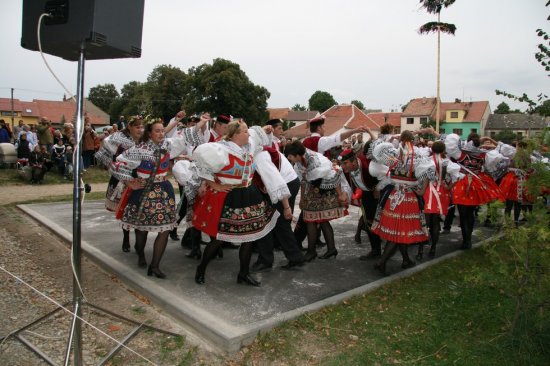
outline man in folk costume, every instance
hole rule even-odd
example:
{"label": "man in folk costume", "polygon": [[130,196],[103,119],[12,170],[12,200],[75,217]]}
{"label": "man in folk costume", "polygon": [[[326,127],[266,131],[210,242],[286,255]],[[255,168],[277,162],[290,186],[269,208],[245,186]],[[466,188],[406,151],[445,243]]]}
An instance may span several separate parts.
{"label": "man in folk costume", "polygon": [[376,212],[380,193],[376,187],[379,182],[377,176],[386,174],[388,168],[381,164],[374,162],[369,158],[362,154],[357,154],[351,149],[346,149],[340,155],[338,159],[344,172],[349,181],[353,191],[359,191],[359,197],[353,197],[359,199],[362,216],[367,227],[367,232],[372,250],[366,255],[360,257],[361,260],[380,257],[381,253],[381,238],[370,229]]}
{"label": "man in folk costume", "polygon": [[[367,128],[362,126],[358,128],[343,132],[339,134],[334,134],[329,136],[325,136],[325,131],[324,127],[325,119],[325,115],[319,115],[306,123],[306,128],[309,127],[311,135],[303,140],[303,144],[305,148],[323,155],[330,160],[330,149],[334,147],[342,145],[342,142],[354,134],[367,132]],[[303,216],[301,212],[297,222],[294,233],[298,243],[301,244],[307,235],[307,231],[303,220]]]}
{"label": "man in folk costume", "polygon": [[232,117],[224,114],[220,114],[222,115],[218,115],[213,125],[210,130],[210,137],[208,142],[219,142],[226,133],[228,123],[231,123]]}
{"label": "man in folk costume", "polygon": [[381,192],[380,200],[371,230],[387,242],[381,258],[374,267],[386,276],[386,263],[393,255],[398,248],[403,256],[402,268],[412,267],[415,263],[409,258],[408,251],[409,245],[428,241],[429,238],[424,216],[421,198],[423,194],[428,180],[434,179],[435,173],[435,167],[433,161],[418,155],[412,143],[414,137],[411,131],[404,131],[401,135],[401,142],[398,148],[387,142],[381,143],[374,148],[373,157],[377,163],[386,165],[389,169],[385,175],[379,175]]}
{"label": "man in folk costume", "polygon": [[[295,200],[300,187],[300,181],[290,162],[281,152],[272,147],[272,143],[267,132],[271,131],[271,125],[267,124],[266,131],[258,126],[252,126],[249,130],[251,143],[255,149],[254,161],[256,165],[256,170],[253,181],[260,189],[269,196],[272,204],[280,214],[275,227],[271,232],[273,239],[277,241],[288,261],[283,268],[287,269],[303,265],[304,257],[294,236],[291,225]],[[252,266],[252,272],[258,272],[272,268],[274,259],[273,250],[273,240],[259,241],[257,247],[259,253],[257,261]]]}
{"label": "man in folk costume", "polygon": [[271,139],[272,143],[271,147],[277,150],[278,151],[282,151],[282,148],[281,143],[282,143],[281,139],[283,136],[283,120],[281,119],[271,119],[266,122],[266,126],[271,126],[271,133],[269,136]]}

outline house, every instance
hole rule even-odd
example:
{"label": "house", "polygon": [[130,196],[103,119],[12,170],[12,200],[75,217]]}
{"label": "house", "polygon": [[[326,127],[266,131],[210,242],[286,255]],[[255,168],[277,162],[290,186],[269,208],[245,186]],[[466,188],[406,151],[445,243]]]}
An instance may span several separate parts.
{"label": "house", "polygon": [[292,123],[294,127],[295,126],[299,126],[302,125],[307,122],[306,121],[311,119],[320,113],[317,111],[296,111],[290,110],[287,115],[286,119],[285,120]]}
{"label": "house", "polygon": [[[32,125],[38,123],[40,118],[44,116],[51,120],[53,126],[59,128],[66,122],[74,122],[76,118],[76,103],[71,99],[60,101],[39,100],[35,98],[32,102],[22,101],[18,99],[13,99],[13,118],[15,126],[22,120],[24,124]],[[84,110],[86,114],[90,119],[91,124],[96,127],[110,125],[110,119],[109,115],[100,109],[91,102],[86,99],[84,101]],[[12,100],[9,98],[0,98],[0,113],[2,117],[6,122],[11,124],[12,106]]]}
{"label": "house", "polygon": [[[381,126],[385,124],[391,124],[394,128],[394,133],[397,134],[401,132],[401,120],[402,112],[370,112],[372,113],[367,113],[367,117],[375,123],[376,125]],[[376,135],[379,133],[379,129],[374,129],[370,128]],[[351,127],[354,128],[356,127]]]}
{"label": "house", "polygon": [[[444,133],[455,133],[465,139],[472,131],[484,136],[484,129],[491,112],[488,101],[480,101],[462,102],[458,99],[452,103],[440,102],[440,125],[439,132]],[[417,98],[410,101],[407,105],[401,116],[401,130],[407,130],[414,131],[419,129],[431,120],[435,120],[437,98]]]}
{"label": "house", "polygon": [[287,120],[288,113],[292,110],[289,108],[267,108],[267,110],[269,114],[269,119],[278,119]]}
{"label": "house", "polygon": [[[325,120],[324,128],[326,136],[341,132],[361,126],[366,126],[374,130],[379,130],[379,126],[362,111],[354,105],[350,104],[343,104],[341,105],[334,105],[323,113]],[[296,138],[301,139],[307,137],[310,133],[310,132],[306,125],[302,124],[285,131],[285,137],[291,139]]]}
{"label": "house", "polygon": [[550,127],[550,117],[546,117],[536,114],[531,115],[519,113],[514,113],[510,114],[491,114],[485,127],[485,134],[493,139],[500,131],[509,130],[514,133],[519,137],[532,137],[542,132],[543,128]]}

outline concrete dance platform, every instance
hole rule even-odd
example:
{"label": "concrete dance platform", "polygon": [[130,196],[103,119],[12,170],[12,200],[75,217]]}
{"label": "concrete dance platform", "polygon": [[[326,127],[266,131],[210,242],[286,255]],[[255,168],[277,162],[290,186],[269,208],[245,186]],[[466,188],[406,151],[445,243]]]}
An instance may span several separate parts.
{"label": "concrete dance platform", "polygon": [[[437,258],[430,260],[426,259],[413,268],[406,270],[400,269],[401,259],[399,254],[389,261],[387,268],[393,275],[383,278],[373,267],[374,261],[359,261],[359,256],[367,253],[370,248],[366,233],[362,232],[362,244],[356,244],[353,239],[359,215],[357,208],[350,208],[350,215],[333,222],[338,253],[337,259],[317,260],[296,269],[284,270],[279,267],[287,262],[282,252],[276,251],[274,268],[270,271],[254,275],[263,283],[260,288],[237,284],[238,262],[238,249],[225,249],[223,259],[214,259],[207,268],[205,285],[195,285],[194,276],[198,261],[184,257],[190,251],[181,247],[180,242],[169,239],[168,246],[161,263],[161,268],[167,276],[165,280],[146,276],[146,269],[138,268],[136,252],[125,253],[121,251],[122,234],[119,226],[113,215],[105,210],[103,201],[86,201],[82,207],[82,249],[84,254],[99,264],[106,270],[115,274],[130,287],[147,297],[197,335],[221,350],[234,351],[253,340],[259,332],[264,331],[306,312],[316,310],[355,295],[365,293],[390,281],[419,271],[447,257],[457,255],[461,237],[459,228],[454,226],[450,235],[442,235],[438,247]],[[72,203],[50,203],[18,206],[24,211],[68,241],[72,243]],[[150,261],[155,234],[151,234],[146,248],[146,258]],[[416,246],[410,248],[411,258],[416,254]],[[185,229],[183,222],[178,231],[181,237]],[[327,249],[321,248],[317,250],[321,255]],[[131,243],[133,248],[134,238],[131,233]]]}

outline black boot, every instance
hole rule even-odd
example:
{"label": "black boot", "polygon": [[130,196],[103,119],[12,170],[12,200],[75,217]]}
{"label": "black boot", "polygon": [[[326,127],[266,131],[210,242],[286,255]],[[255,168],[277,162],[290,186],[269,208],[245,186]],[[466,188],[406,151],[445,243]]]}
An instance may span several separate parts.
{"label": "black boot", "polygon": [[420,261],[421,260],[423,259],[423,255],[424,243],[419,243],[418,247],[418,251],[416,257],[416,259]]}
{"label": "black boot", "polygon": [[170,230],[170,235],[169,233],[171,239],[176,241],[181,239],[179,237],[179,236],[177,232],[177,227],[175,227],[171,232]]}
{"label": "black boot", "polygon": [[379,261],[375,264],[374,268],[379,271],[382,275],[387,276],[388,274],[386,271],[386,264],[389,259],[394,255],[397,249],[397,245],[395,243],[391,242],[387,242],[381,257]]}
{"label": "black boot", "polygon": [[416,263],[410,259],[410,258],[408,254],[408,245],[404,244],[400,244],[402,245],[398,245],[400,251],[402,255],[403,259],[401,267],[404,269],[410,268],[416,265]]}
{"label": "black boot", "polygon": [[124,229],[123,230],[123,236],[122,251],[125,252],[130,252],[130,248],[129,231]]}

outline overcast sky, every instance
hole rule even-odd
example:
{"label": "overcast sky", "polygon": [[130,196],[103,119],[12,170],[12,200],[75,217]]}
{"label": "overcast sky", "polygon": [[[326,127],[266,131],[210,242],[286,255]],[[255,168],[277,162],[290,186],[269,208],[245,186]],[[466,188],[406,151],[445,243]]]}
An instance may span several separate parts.
{"label": "overcast sky", "polygon": [[[129,81],[144,81],[155,66],[168,63],[185,71],[219,57],[236,62],[254,83],[265,87],[271,92],[268,107],[290,107],[297,103],[307,106],[308,99],[317,90],[328,91],[340,103],[348,103],[354,99],[362,101],[366,107],[388,111],[399,108],[413,98],[436,96],[437,35],[420,35],[417,30],[423,24],[437,19],[420,8],[418,0],[231,0],[146,0],[141,58],[87,61],[85,67],[85,91],[98,84],[113,83],[119,89]],[[544,6],[547,0],[457,0],[454,5],[442,11],[441,21],[456,24],[456,36],[441,35],[441,101],[450,102],[457,98],[467,101],[489,100],[492,111],[504,100],[513,108],[526,109],[522,105],[495,94],[495,88],[517,94],[525,92],[533,98],[541,92],[550,94],[548,77],[534,57],[540,38],[536,36],[536,28],[542,28],[550,32],[548,17],[550,9]],[[61,99],[64,92],[47,70],[38,53],[20,47],[22,7],[22,0],[6,0],[1,5],[3,20],[0,24],[1,58],[0,97],[10,97],[10,88],[15,88],[14,97],[21,100],[44,99]],[[77,63],[46,55],[50,65],[70,90],[76,92]]]}

